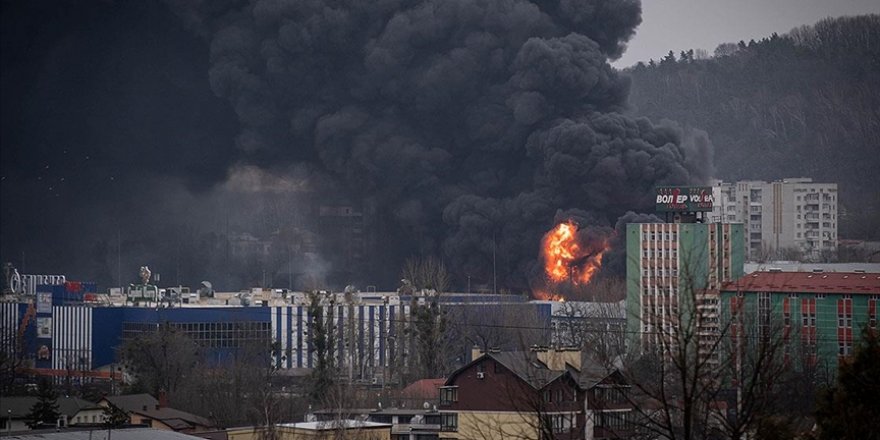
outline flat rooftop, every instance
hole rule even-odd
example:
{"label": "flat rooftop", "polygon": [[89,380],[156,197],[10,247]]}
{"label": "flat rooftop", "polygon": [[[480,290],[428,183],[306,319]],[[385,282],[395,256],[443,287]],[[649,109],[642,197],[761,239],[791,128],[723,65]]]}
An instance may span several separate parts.
{"label": "flat rooftop", "polygon": [[721,290],[727,292],[735,291],[752,292],[807,293],[862,294],[880,294],[880,274],[874,273],[846,272],[801,272],[770,271],[766,272],[756,272],[746,275],[735,281],[724,284]]}

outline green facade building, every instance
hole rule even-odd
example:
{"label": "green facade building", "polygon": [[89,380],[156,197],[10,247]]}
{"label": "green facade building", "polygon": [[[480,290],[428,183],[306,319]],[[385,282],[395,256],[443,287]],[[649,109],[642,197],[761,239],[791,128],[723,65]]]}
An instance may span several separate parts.
{"label": "green facade building", "polygon": [[[720,289],[723,284],[742,277],[744,260],[743,224],[699,223],[642,223],[627,225],[627,331],[632,337],[629,343],[646,345],[655,334],[676,332],[685,319],[699,319],[697,325],[707,344],[718,330]],[[699,313],[693,313],[694,307],[699,308]]]}
{"label": "green facade building", "polygon": [[785,272],[773,270],[768,272],[756,272],[724,285],[721,294],[721,310],[723,319],[739,316],[748,325],[763,326],[776,332],[777,336],[784,338],[785,356],[796,363],[802,361],[835,371],[840,359],[851,355],[865,327],[877,331],[878,302],[880,302],[880,274],[875,273],[835,272]]}

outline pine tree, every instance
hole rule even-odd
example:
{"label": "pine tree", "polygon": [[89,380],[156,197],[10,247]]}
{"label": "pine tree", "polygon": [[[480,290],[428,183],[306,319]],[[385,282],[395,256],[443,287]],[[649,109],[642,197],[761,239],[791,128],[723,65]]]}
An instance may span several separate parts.
{"label": "pine tree", "polygon": [[48,380],[44,378],[40,382],[38,388],[38,399],[31,408],[27,418],[29,419],[28,426],[33,429],[37,428],[43,425],[54,425],[60,415],[56,392]]}

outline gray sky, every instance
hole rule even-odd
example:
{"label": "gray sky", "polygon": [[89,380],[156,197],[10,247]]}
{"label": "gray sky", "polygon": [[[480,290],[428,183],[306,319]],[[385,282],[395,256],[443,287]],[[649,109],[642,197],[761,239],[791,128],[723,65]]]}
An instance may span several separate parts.
{"label": "gray sky", "polygon": [[623,68],[648,59],[658,59],[670,50],[679,51],[691,48],[704,48],[711,54],[719,43],[762,38],[776,32],[782,34],[797,26],[814,23],[822,18],[871,13],[880,13],[880,1],[876,0],[643,0],[643,20],[622,58],[612,64],[617,67]]}

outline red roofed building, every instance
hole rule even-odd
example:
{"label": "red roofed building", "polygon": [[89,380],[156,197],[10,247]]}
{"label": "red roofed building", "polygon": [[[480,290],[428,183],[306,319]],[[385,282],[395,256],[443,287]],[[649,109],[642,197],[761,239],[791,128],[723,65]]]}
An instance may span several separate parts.
{"label": "red roofed building", "polygon": [[722,316],[736,318],[731,321],[731,336],[737,335],[736,322],[749,322],[768,327],[779,326],[786,341],[785,355],[791,359],[798,355],[807,362],[823,364],[834,367],[839,360],[851,355],[864,326],[876,332],[880,307],[880,274],[853,272],[787,272],[773,270],[766,272],[755,272],[723,285],[721,295]]}
{"label": "red roofed building", "polygon": [[433,406],[439,403],[439,388],[444,385],[446,378],[430,378],[416,381],[404,388],[400,393],[400,401],[399,405],[412,408],[421,408],[426,401]]}

